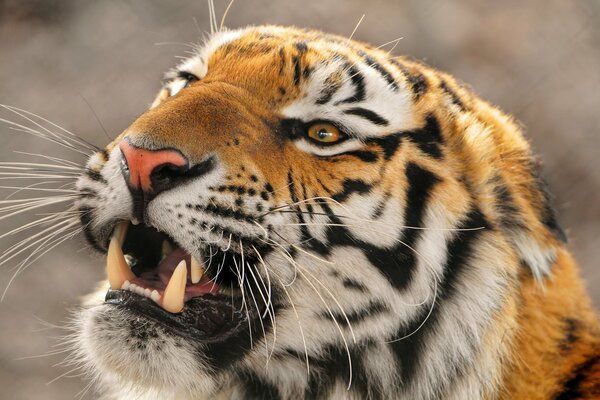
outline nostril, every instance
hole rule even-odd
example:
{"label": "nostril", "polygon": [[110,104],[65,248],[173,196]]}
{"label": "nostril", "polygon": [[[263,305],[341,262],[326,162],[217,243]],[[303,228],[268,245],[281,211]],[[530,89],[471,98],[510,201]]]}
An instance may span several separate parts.
{"label": "nostril", "polygon": [[178,177],[186,173],[188,170],[187,166],[178,166],[171,164],[165,164],[167,165],[162,165],[155,168],[151,173],[152,177],[163,178]]}
{"label": "nostril", "polygon": [[203,161],[196,164],[191,167],[188,164],[181,166],[170,164],[166,164],[158,166],[152,171],[150,178],[152,189],[152,193],[155,195],[160,192],[170,189],[177,185],[209,173],[215,166],[215,157],[209,157]]}
{"label": "nostril", "polygon": [[151,172],[150,179],[151,185],[154,192],[158,192],[167,189],[170,185],[172,183],[180,178],[184,177],[189,170],[188,165],[180,166],[172,164],[167,164],[158,166]]}

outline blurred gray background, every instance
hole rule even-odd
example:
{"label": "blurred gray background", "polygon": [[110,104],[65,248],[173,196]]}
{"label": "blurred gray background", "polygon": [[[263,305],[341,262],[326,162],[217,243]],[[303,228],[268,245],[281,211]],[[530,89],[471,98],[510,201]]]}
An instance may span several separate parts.
{"label": "blurred gray background", "polygon": [[[231,9],[225,25],[233,28],[251,24],[274,23],[322,29],[348,36],[363,13],[367,15],[353,37],[378,45],[402,37],[393,52],[412,56],[449,72],[473,86],[479,94],[515,116],[525,125],[536,152],[543,158],[545,170],[563,226],[568,230],[571,248],[579,260],[596,305],[600,305],[598,260],[600,253],[600,76],[600,1],[529,0],[489,1],[407,0],[403,1],[269,0],[238,0]],[[161,74],[189,50],[185,43],[197,42],[210,27],[206,1],[118,1],[0,0],[0,102],[35,112],[103,147],[110,137],[114,137],[148,106],[160,85]],[[7,399],[73,399],[86,385],[75,373],[55,364],[63,360],[65,354],[43,355],[54,352],[69,310],[103,275],[102,259],[89,250],[81,237],[64,244],[21,274],[11,285],[0,307],[0,398]],[[77,155],[11,130],[0,123],[0,161],[26,159],[12,150],[39,152],[80,161]],[[17,263],[11,261],[0,269],[0,292],[6,287]],[[0,234],[25,222],[27,218],[0,220]],[[219,21],[229,1],[214,0]],[[7,249],[17,238],[0,241],[0,249]],[[0,117],[18,121],[18,117],[3,111]],[[12,192],[7,189],[0,191],[2,199]]]}

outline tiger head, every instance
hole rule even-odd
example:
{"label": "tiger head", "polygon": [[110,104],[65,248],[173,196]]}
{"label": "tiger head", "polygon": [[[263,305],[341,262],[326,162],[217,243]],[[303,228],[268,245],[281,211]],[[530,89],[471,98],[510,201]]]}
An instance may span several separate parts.
{"label": "tiger head", "polygon": [[528,144],[513,121],[446,74],[353,40],[319,32],[272,26],[217,32],[188,59],[168,73],[155,103],[104,149],[92,156],[77,186],[80,196],[77,203],[87,240],[107,257],[108,283],[88,298],[77,320],[78,355],[114,398],[207,398],[219,393],[244,398],[439,398],[473,398],[464,393],[495,394],[503,372],[500,360],[508,356],[518,318],[518,281],[524,276],[545,280],[561,251],[562,235],[541,185]]}

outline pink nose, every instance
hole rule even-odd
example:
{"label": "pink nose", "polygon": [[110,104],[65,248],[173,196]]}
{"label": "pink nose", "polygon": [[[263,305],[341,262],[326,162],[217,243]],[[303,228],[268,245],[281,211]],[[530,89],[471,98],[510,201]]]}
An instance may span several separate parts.
{"label": "pink nose", "polygon": [[171,149],[149,150],[144,149],[133,146],[126,138],[120,142],[119,147],[125,158],[129,175],[129,186],[133,189],[149,192],[158,188],[152,188],[153,175],[159,175],[161,171],[169,168],[179,170],[184,170],[188,168],[188,162],[182,154],[175,150]]}

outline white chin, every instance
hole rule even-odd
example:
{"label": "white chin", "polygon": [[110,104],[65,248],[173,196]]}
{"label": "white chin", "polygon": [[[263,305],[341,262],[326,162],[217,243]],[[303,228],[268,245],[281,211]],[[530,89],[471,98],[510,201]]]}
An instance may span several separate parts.
{"label": "white chin", "polygon": [[217,385],[215,377],[210,375],[204,367],[201,348],[187,339],[174,335],[152,321],[131,314],[127,311],[103,304],[104,287],[86,299],[84,307],[76,317],[76,356],[102,387],[100,394],[107,399],[115,398],[122,399],[172,399],[203,398],[214,392]]}

